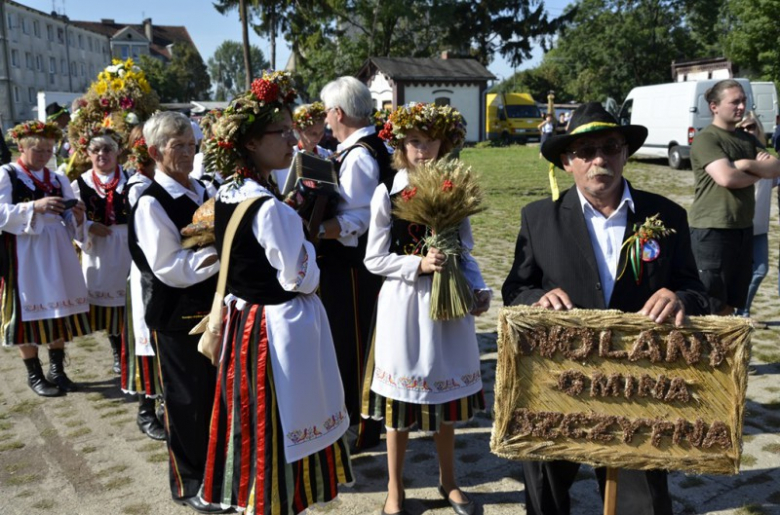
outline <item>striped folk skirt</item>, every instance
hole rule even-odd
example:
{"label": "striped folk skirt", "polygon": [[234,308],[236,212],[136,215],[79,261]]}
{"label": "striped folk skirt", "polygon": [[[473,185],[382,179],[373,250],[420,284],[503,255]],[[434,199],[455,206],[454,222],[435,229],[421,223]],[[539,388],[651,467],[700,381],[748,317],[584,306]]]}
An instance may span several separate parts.
{"label": "striped folk skirt", "polygon": [[395,400],[384,397],[372,391],[371,386],[374,373],[374,341],[373,334],[367,356],[362,392],[361,415],[365,418],[371,418],[377,420],[384,420],[387,428],[406,431],[416,426],[418,430],[425,432],[438,432],[441,423],[465,422],[471,420],[476,412],[485,411],[485,403],[484,390],[465,397],[440,404],[418,404]]}
{"label": "striped folk skirt", "polygon": [[125,306],[102,306],[90,305],[89,317],[91,332],[105,331],[110,336],[122,335],[125,322]]}
{"label": "striped folk skirt", "polygon": [[7,279],[3,280],[2,289],[2,326],[5,346],[21,345],[28,344],[45,345],[61,340],[68,342],[72,341],[75,337],[83,336],[91,332],[88,314],[82,313],[71,315],[65,317],[25,322],[21,321],[20,299],[16,290],[15,277],[10,274]]}
{"label": "striped folk skirt", "polygon": [[162,391],[159,376],[158,356],[137,356],[136,351],[136,337],[133,325],[130,291],[128,286],[127,301],[123,331],[121,359],[121,388],[124,393],[131,394],[143,394],[149,397],[155,398],[162,395]]}
{"label": "striped folk skirt", "polygon": [[231,309],[225,330],[226,341],[219,367],[216,392],[212,414],[206,469],[201,495],[206,502],[217,503],[247,510],[247,514],[278,515],[292,515],[304,511],[308,506],[333,500],[337,496],[339,484],[348,484],[354,481],[345,437],[316,453],[289,464],[285,460],[281,425],[270,358],[264,308],[248,305],[242,310]]}

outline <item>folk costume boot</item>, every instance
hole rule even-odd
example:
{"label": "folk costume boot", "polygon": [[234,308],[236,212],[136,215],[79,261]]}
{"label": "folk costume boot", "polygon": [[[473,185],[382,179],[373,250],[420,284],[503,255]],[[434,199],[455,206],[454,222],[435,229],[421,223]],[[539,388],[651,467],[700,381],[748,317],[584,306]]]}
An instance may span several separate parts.
{"label": "folk costume boot", "polygon": [[65,349],[49,349],[49,357],[50,361],[49,366],[49,371],[47,375],[47,379],[63,392],[74,392],[78,390],[78,388],[74,382],[69,379],[64,370],[64,365]]}
{"label": "folk costume boot", "polygon": [[112,350],[113,356],[113,360],[112,371],[114,374],[121,375],[121,351],[122,337],[119,335],[110,335],[108,337]]}
{"label": "folk costume boot", "polygon": [[157,418],[155,410],[155,399],[149,398],[142,394],[139,394],[139,406],[137,418],[137,424],[140,430],[150,438],[154,440],[161,441],[165,441],[165,431],[163,426]]}
{"label": "folk costume boot", "polygon": [[55,385],[45,379],[40,361],[36,355],[36,357],[25,359],[23,360],[27,369],[28,375],[28,384],[30,387],[37,395],[45,397],[56,397],[65,394]]}

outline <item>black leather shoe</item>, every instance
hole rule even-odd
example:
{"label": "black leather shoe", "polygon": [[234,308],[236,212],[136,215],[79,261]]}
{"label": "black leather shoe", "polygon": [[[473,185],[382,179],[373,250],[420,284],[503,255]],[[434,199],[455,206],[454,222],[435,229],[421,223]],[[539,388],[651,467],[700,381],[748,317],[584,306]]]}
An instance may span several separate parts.
{"label": "black leather shoe", "polygon": [[405,499],[405,492],[402,493],[402,498],[400,504],[401,510],[397,512],[392,513],[388,513],[384,511],[384,507],[386,503],[387,499],[387,497],[385,501],[382,508],[381,515],[409,515],[407,511],[406,511],[404,507]]}
{"label": "black leather shoe", "polygon": [[151,418],[143,416],[139,413],[137,417],[137,424],[142,433],[154,440],[160,441],[164,441],[166,437],[164,428],[153,414]]}
{"label": "black leather shoe", "polygon": [[55,385],[63,392],[74,392],[78,390],[77,386],[66,374],[64,370],[64,363],[65,353],[64,349],[49,349],[49,358],[50,356],[49,370],[46,377],[49,382]]}
{"label": "black leather shoe", "polygon": [[448,493],[444,489],[442,485],[438,485],[438,490],[441,496],[446,500],[447,500],[457,515],[474,515],[476,508],[475,504],[471,499],[467,502],[463,503],[458,503],[450,499]]}
{"label": "black leather shoe", "polygon": [[213,514],[232,513],[235,511],[231,508],[223,508],[218,504],[204,502],[199,496],[194,496],[192,497],[184,498],[177,501],[182,505],[187,506],[200,513],[207,514]]}
{"label": "black leather shoe", "polygon": [[55,397],[63,395],[65,393],[56,386],[47,380],[44,376],[41,364],[37,356],[23,360],[28,372],[28,386],[38,395],[44,397]]}

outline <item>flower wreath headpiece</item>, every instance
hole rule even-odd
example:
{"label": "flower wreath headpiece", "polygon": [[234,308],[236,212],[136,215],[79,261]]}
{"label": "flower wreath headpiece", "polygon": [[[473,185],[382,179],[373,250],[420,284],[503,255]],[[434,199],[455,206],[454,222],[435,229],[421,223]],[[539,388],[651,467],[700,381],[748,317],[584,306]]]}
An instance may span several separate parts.
{"label": "flower wreath headpiece", "polygon": [[293,114],[293,123],[295,128],[301,130],[308,128],[316,123],[323,122],[326,116],[326,112],[324,104],[318,101],[316,101],[310,104],[305,104],[296,108]]}
{"label": "flower wreath headpiece", "polygon": [[202,131],[206,137],[210,137],[217,121],[222,117],[223,111],[222,109],[213,109],[208,111],[202,116],[200,120],[199,125]]}
{"label": "flower wreath headpiece", "polygon": [[149,154],[148,147],[144,138],[138,138],[130,147],[128,156],[124,166],[126,169],[139,171],[152,162],[154,161]]}
{"label": "flower wreath headpiece", "polygon": [[297,96],[293,80],[289,72],[283,71],[266,71],[262,77],[254,80],[249,91],[232,100],[214,126],[213,135],[204,145],[204,163],[207,170],[219,171],[225,179],[233,176],[244,177],[252,174],[252,165],[246,161],[239,147],[239,143],[242,137],[254,122],[260,121],[270,124],[282,117],[284,109],[294,102]]}
{"label": "flower wreath headpiece", "polygon": [[407,132],[412,129],[416,129],[428,134],[431,138],[449,140],[455,149],[461,147],[465,141],[466,129],[462,115],[455,109],[450,106],[439,106],[428,103],[410,103],[410,104],[398,107],[389,117],[378,136],[386,141],[391,147],[398,148],[406,137]]}
{"label": "flower wreath headpiece", "polygon": [[50,122],[43,122],[34,120],[21,123],[12,128],[8,133],[17,144],[22,139],[29,137],[40,137],[57,141],[62,138],[62,131],[56,123]]}
{"label": "flower wreath headpiece", "polygon": [[[120,149],[121,149],[124,144],[124,137],[105,122],[103,123],[90,126],[80,133],[77,140],[71,142],[74,152],[82,152],[85,156],[87,153],[88,145],[92,139],[98,136],[108,136],[116,142]],[[105,119],[110,122],[110,117]]]}

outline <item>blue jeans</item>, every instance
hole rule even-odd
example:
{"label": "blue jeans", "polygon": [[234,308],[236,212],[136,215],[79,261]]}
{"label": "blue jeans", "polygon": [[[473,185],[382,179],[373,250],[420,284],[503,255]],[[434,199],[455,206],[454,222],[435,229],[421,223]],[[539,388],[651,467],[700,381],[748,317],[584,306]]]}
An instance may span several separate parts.
{"label": "blue jeans", "polygon": [[769,255],[768,248],[768,234],[753,235],[753,255],[752,276],[748,291],[747,299],[743,310],[739,310],[737,314],[744,316],[750,316],[750,307],[755,296],[762,281],[768,272],[768,259]]}

